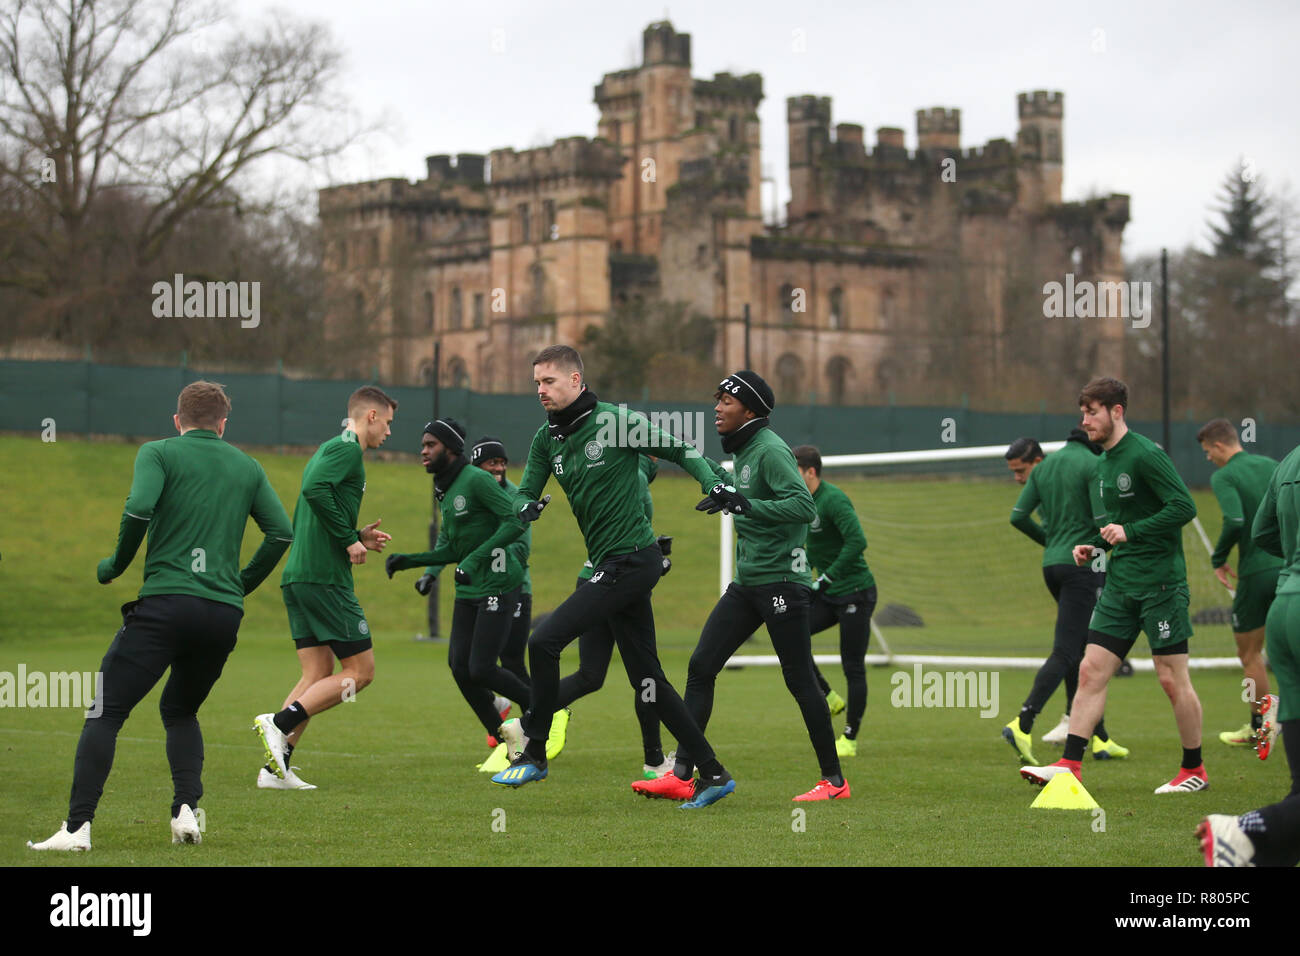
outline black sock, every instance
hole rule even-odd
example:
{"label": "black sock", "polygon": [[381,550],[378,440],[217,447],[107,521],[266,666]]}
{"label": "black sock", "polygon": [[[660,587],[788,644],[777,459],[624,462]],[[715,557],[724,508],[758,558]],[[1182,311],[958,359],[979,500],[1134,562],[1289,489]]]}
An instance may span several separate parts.
{"label": "black sock", "polygon": [[273,718],[273,723],[282,733],[287,734],[291,732],[299,725],[307,720],[309,716],[299,701],[294,701],[290,706],[277,713]]}
{"label": "black sock", "polygon": [[842,774],[836,774],[826,779],[832,786],[837,788],[845,786],[845,782]]}
{"label": "black sock", "polygon": [[1109,737],[1104,724],[1104,718],[1098,721],[1098,723],[1093,734],[1100,739],[1103,743],[1109,741]]}
{"label": "black sock", "polygon": [[708,781],[709,785],[713,785],[724,782],[728,778],[728,774],[718,760],[714,757],[707,762],[699,765],[700,779]]}
{"label": "black sock", "polygon": [[1202,766],[1202,762],[1201,747],[1183,749],[1182,769],[1190,770],[1194,770]]}
{"label": "black sock", "polygon": [[1086,738],[1073,734],[1068,734],[1064,748],[1063,759],[1075,761],[1081,761],[1084,755],[1086,746],[1088,742]]}
{"label": "black sock", "polygon": [[664,761],[664,756],[661,747],[653,751],[649,750],[645,750],[645,765],[652,767],[659,767]]}
{"label": "black sock", "polygon": [[90,821],[84,819],[80,820],[70,820],[65,821],[66,831],[71,834],[76,833],[85,823]]}
{"label": "black sock", "polygon": [[858,730],[859,729],[850,724],[846,724],[843,733],[844,737],[849,740],[855,740]]}
{"label": "black sock", "polygon": [[1021,708],[1019,715],[1019,728],[1022,733],[1031,733],[1036,713],[1026,706]]}
{"label": "black sock", "polygon": [[532,761],[540,766],[546,763],[546,740],[529,739],[524,751],[524,755]]}

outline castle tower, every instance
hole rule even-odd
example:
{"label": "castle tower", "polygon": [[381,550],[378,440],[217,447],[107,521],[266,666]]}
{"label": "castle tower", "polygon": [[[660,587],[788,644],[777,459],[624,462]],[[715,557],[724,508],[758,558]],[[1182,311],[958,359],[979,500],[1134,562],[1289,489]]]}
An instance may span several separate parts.
{"label": "castle tower", "polygon": [[1033,211],[1041,211],[1046,205],[1060,204],[1062,195],[1063,161],[1062,129],[1064,100],[1063,93],[1038,90],[1031,93],[1018,93],[1019,129],[1017,139],[1017,153],[1021,161],[1018,170],[1021,204]]}
{"label": "castle tower", "polygon": [[610,187],[609,196],[612,249],[624,253],[657,255],[659,247],[666,189],[673,183],[681,156],[677,137],[695,124],[692,88],[690,34],[678,33],[668,21],[650,24],[643,33],[643,62],[640,67],[606,74],[595,90],[594,99],[601,112],[597,134],[615,145],[631,160],[625,176]]}
{"label": "castle tower", "polygon": [[960,150],[960,109],[946,109],[942,107],[934,107],[929,110],[917,110],[916,115],[918,149],[925,150],[930,149],[956,151]]}
{"label": "castle tower", "polygon": [[791,198],[788,204],[787,217],[791,223],[822,212],[817,163],[829,146],[829,132],[831,116],[831,98],[804,95],[787,98],[788,149]]}

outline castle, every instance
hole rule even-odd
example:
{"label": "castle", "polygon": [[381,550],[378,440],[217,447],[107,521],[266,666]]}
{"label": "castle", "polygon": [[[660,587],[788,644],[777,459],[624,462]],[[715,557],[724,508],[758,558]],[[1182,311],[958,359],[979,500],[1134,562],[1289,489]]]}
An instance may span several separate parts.
{"label": "castle", "polygon": [[[496,149],[489,155],[429,156],[424,180],[387,179],[320,190],[330,322],[351,318],[368,329],[378,351],[363,360],[386,380],[432,381],[435,337],[441,342],[440,383],[488,392],[529,391],[532,354],[555,341],[580,346],[587,327],[602,325],[613,306],[633,295],[682,302],[714,323],[713,354],[702,358],[725,370],[751,365],[787,400],[871,404],[906,380],[942,374],[944,348],[994,375],[1010,373],[1041,315],[1030,315],[1043,281],[1071,272],[1080,280],[1121,281],[1125,275],[1120,250],[1129,197],[1117,194],[1080,203],[1061,203],[1063,94],[1020,93],[1017,137],[962,150],[959,109],[917,110],[915,151],[905,148],[902,128],[880,127],[869,150],[861,124],[832,123],[830,98],[804,95],[787,99],[790,195],[784,225],[765,225],[762,214],[758,105],[764,96],[760,74],[692,78],[690,36],[661,21],[644,30],[642,65],[605,75],[594,91],[600,115],[596,138],[568,137],[541,149]],[[1085,365],[1122,373],[1122,327],[1098,323],[1086,344]],[[1028,292],[1020,301],[1011,294],[1019,276]]]}

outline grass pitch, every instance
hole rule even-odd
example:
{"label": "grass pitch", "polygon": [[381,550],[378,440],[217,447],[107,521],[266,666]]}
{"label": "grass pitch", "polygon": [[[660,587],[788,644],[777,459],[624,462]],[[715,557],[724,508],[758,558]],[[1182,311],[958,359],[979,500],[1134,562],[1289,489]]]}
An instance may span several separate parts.
{"label": "grass pitch", "polygon": [[[551,779],[516,791],[495,787],[473,768],[486,754],[482,732],[450,679],[443,645],[412,641],[424,627],[424,604],[411,588],[414,571],[387,580],[375,555],[356,575],[358,595],[376,636],[377,681],[356,699],[315,718],[293,760],[316,792],[257,791],[260,746],[250,728],[254,713],[276,709],[299,675],[274,577],[248,600],[239,645],[200,715],[207,746],[204,844],[172,848],[166,821],[171,795],[155,689],[126,722],[94,825],[94,852],[84,857],[34,855],[23,844],[52,834],[65,811],[81,712],[70,709],[0,708],[5,784],[0,793],[0,863],[8,865],[405,865],[409,864],[800,865],[1196,865],[1200,860],[1191,830],[1206,812],[1237,812],[1275,801],[1289,788],[1281,747],[1267,763],[1217,742],[1217,732],[1243,723],[1238,672],[1197,672],[1194,679],[1204,706],[1209,793],[1155,797],[1151,791],[1174,774],[1180,754],[1169,706],[1151,674],[1114,681],[1107,712],[1109,730],[1133,755],[1125,762],[1086,763],[1084,781],[1105,813],[1029,810],[1037,790],[1019,780],[1014,754],[998,734],[1028,692],[1032,671],[1000,671],[997,717],[981,718],[975,708],[906,708],[891,703],[893,667],[869,669],[870,701],[857,757],[843,761],[854,794],[850,801],[796,806],[789,798],[815,784],[818,771],[798,712],[775,667],[723,672],[708,737],[739,782],[736,794],[699,813],[631,794],[642,759],[629,688],[617,657],[604,690],[577,703],[566,752],[551,763]],[[8,501],[24,503],[0,536],[0,672],[94,671],[120,619],[116,609],[138,590],[141,555],[124,578],[105,588],[94,582],[94,563],[112,550],[135,449],[131,445],[0,438],[0,472]],[[1017,489],[1007,483],[943,483],[944,501],[988,530],[956,531],[954,551],[934,556],[872,516],[873,501],[892,511],[902,482],[840,481],[862,512],[883,605],[906,595],[927,626],[889,632],[894,649],[962,648],[981,654],[1047,653],[1053,612],[1038,570],[1036,549],[1005,523]],[[667,675],[681,689],[690,650],[717,592],[717,522],[691,510],[699,492],[691,482],[666,474],[655,483],[656,531],[675,535],[673,571],[654,592],[662,656]],[[370,462],[362,521],[381,517],[397,551],[426,548],[430,480],[416,463]],[[567,593],[584,555],[560,493],[533,530],[535,609],[551,608]],[[304,456],[259,455],[288,510],[294,508]],[[1193,652],[1217,656],[1232,653],[1227,627],[1198,627]],[[1217,533],[1219,516],[1210,496],[1195,495],[1208,532]],[[926,595],[934,594],[978,626],[964,632]],[[1193,569],[1193,606],[1227,602],[1199,582]],[[1064,700],[1058,692],[1040,719],[1039,733],[1054,727]],[[1060,752],[1036,742],[1035,756],[1047,763]],[[764,633],[743,652],[771,652]],[[833,649],[834,634],[815,638],[819,653]],[[843,674],[831,666],[826,676],[844,694]],[[443,581],[443,614],[450,617],[450,581]],[[974,545],[986,546],[988,558],[965,560]],[[248,555],[260,539],[250,527]]]}

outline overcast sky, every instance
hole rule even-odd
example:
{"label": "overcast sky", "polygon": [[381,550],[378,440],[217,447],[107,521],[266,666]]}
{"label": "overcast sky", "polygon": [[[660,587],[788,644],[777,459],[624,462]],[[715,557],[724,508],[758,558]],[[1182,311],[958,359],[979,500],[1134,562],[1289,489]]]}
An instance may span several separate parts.
{"label": "overcast sky", "polygon": [[[537,146],[570,135],[595,136],[598,113],[592,91],[604,73],[640,64],[642,30],[664,16],[692,38],[692,74],[707,78],[720,71],[763,74],[762,163],[776,181],[782,206],[788,198],[785,98],[806,93],[832,97],[832,121],[864,125],[871,143],[877,126],[902,126],[908,147],[915,148],[915,110],[936,105],[961,109],[963,149],[1017,134],[1016,93],[1043,88],[1065,93],[1064,199],[1117,192],[1130,194],[1132,219],[1126,230],[1125,256],[1207,242],[1206,222],[1225,175],[1243,159],[1267,187],[1294,186],[1300,143],[1296,50],[1300,37],[1300,2],[1115,2],[828,2],[760,0],[663,4],[610,0],[455,3],[384,0],[279,0],[278,7],[327,23],[346,57],[347,86],[354,109],[388,128],[328,173],[338,182],[387,177],[423,178],[425,155]],[[261,17],[264,4],[242,0],[244,17]],[[795,30],[803,31],[807,52],[794,52]]]}

